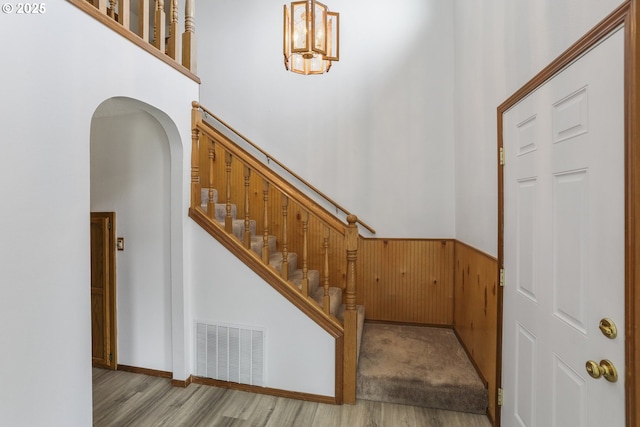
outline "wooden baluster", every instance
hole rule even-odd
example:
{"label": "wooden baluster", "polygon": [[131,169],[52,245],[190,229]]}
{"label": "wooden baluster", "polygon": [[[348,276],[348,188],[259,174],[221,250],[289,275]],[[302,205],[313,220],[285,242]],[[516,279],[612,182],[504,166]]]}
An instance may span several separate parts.
{"label": "wooden baluster", "polygon": [[199,131],[196,126],[201,122],[202,116],[198,103],[194,101],[192,104],[192,142],[191,165],[191,209],[200,206],[201,200],[200,188],[199,153]]}
{"label": "wooden baluster", "polygon": [[130,29],[130,0],[119,0],[118,3],[119,4],[118,11],[118,22],[126,29]]}
{"label": "wooden baluster", "polygon": [[323,283],[324,293],[323,302],[323,306],[325,313],[329,314],[330,312],[329,280],[329,242],[330,230],[326,225],[324,228],[323,245],[322,251],[324,258]]}
{"label": "wooden baluster", "polygon": [[251,249],[251,241],[250,218],[250,183],[250,179],[251,171],[248,166],[244,165],[244,175],[245,197],[245,209],[244,238],[244,245],[246,249]]}
{"label": "wooden baluster", "polygon": [[197,61],[196,40],[194,18],[194,12],[195,0],[186,0],[185,7],[185,31],[182,37],[182,65],[191,71],[195,74],[197,71]]}
{"label": "wooden baluster", "polygon": [[308,211],[303,211],[302,215],[303,237],[302,272],[302,293],[305,297],[309,297],[309,290],[308,267],[308,227],[309,215]]}
{"label": "wooden baluster", "polygon": [[284,280],[288,280],[288,253],[287,230],[288,204],[289,200],[287,196],[283,194],[282,197],[282,206],[283,222],[282,243],[283,247],[282,254],[282,263],[281,276]]}
{"label": "wooden baluster", "polygon": [[171,0],[170,17],[170,22],[168,43],[167,50],[168,55],[173,59],[176,59],[178,56],[178,51],[179,47],[178,40],[178,0]]}
{"label": "wooden baluster", "polygon": [[150,5],[149,0],[139,0],[138,5],[138,34],[144,41],[148,42],[150,33],[149,27]]}
{"label": "wooden baluster", "polygon": [[268,265],[270,260],[270,254],[268,241],[269,233],[268,211],[269,187],[269,182],[263,179],[263,207],[264,211],[263,218],[263,225],[264,229],[263,236],[262,259],[263,263]]}
{"label": "wooden baluster", "polygon": [[154,35],[154,45],[159,51],[164,53],[166,48],[165,43],[165,36],[166,32],[165,23],[165,19],[164,0],[156,0],[155,5]]}
{"label": "wooden baluster", "polygon": [[215,220],[215,211],[214,188],[214,182],[215,148],[215,142],[211,139],[211,145],[208,150],[209,166],[209,184],[208,193],[207,214],[210,219]]}
{"label": "wooden baluster", "polygon": [[348,226],[345,233],[345,240],[347,264],[345,302],[344,325],[344,358],[343,373],[344,377],[343,394],[344,403],[351,404],[355,404],[356,398],[357,343],[356,279],[356,266],[359,234],[358,236],[357,219],[356,215],[347,215]]}
{"label": "wooden baluster", "polygon": [[233,233],[233,222],[231,202],[231,176],[232,154],[228,152],[225,152],[226,178],[226,206],[225,227],[225,231],[229,233]]}
{"label": "wooden baluster", "polygon": [[93,0],[93,5],[102,13],[106,15],[107,13],[107,0]]}
{"label": "wooden baluster", "polygon": [[109,6],[107,11],[107,15],[111,18],[115,20],[115,14],[116,0],[109,0]]}

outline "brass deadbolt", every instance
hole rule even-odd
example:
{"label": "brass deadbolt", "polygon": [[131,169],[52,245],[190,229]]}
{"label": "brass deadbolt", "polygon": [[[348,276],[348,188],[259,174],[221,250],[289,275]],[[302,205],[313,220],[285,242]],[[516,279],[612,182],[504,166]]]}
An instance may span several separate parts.
{"label": "brass deadbolt", "polygon": [[607,318],[603,318],[600,322],[599,324],[599,328],[603,335],[610,339],[613,339],[617,337],[617,328],[615,324],[611,319]]}

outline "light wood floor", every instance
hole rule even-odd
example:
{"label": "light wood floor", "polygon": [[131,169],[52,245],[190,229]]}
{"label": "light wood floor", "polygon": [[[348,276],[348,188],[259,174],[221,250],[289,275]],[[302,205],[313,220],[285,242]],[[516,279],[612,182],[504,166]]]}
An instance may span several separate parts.
{"label": "light wood floor", "polygon": [[283,427],[312,427],[316,426],[339,427],[394,427],[398,426],[435,427],[490,427],[492,423],[484,416],[369,401],[358,401],[356,405],[333,405],[314,403],[193,384],[184,389],[170,386],[169,380],[132,373],[93,368],[93,406],[94,426],[166,426]]}

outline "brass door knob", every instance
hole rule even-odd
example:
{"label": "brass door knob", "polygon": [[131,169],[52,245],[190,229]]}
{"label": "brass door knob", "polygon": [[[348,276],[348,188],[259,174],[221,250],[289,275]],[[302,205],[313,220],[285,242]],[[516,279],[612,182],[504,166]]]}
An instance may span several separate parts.
{"label": "brass door knob", "polygon": [[618,378],[617,370],[611,361],[605,359],[601,360],[599,364],[594,361],[590,360],[586,362],[586,369],[589,374],[592,378],[597,379],[603,377],[610,382],[616,382]]}

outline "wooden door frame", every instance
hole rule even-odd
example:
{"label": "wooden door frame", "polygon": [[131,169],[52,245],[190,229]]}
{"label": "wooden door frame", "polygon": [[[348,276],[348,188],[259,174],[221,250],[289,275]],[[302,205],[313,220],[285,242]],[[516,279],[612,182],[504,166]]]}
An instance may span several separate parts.
{"label": "wooden door frame", "polygon": [[110,366],[100,366],[113,370],[117,369],[117,333],[116,286],[116,217],[115,212],[91,212],[91,217],[108,218],[110,226],[108,233],[109,258],[108,273],[108,292],[109,304],[108,311],[110,322],[109,322],[107,334],[112,357]]}
{"label": "wooden door frame", "polygon": [[[617,29],[624,24],[625,38],[624,89],[625,95],[624,120],[625,134],[624,138],[625,168],[625,343],[625,387],[626,427],[636,427],[640,421],[640,406],[637,401],[640,384],[640,375],[636,375],[640,367],[640,353],[635,350],[636,343],[640,343],[640,317],[636,312],[636,308],[640,308],[640,292],[637,288],[640,275],[640,228],[637,224],[637,219],[640,214],[640,91],[640,55],[638,51],[640,44],[638,28],[640,21],[640,0],[627,0],[614,11],[499,106],[497,110],[498,159],[503,145],[503,114],[514,105],[545,83]],[[504,176],[503,168],[498,161],[498,269],[504,268]],[[502,381],[503,289],[501,287],[498,294],[497,368],[496,383],[501,387]],[[501,424],[501,411],[496,412],[496,426]]]}

